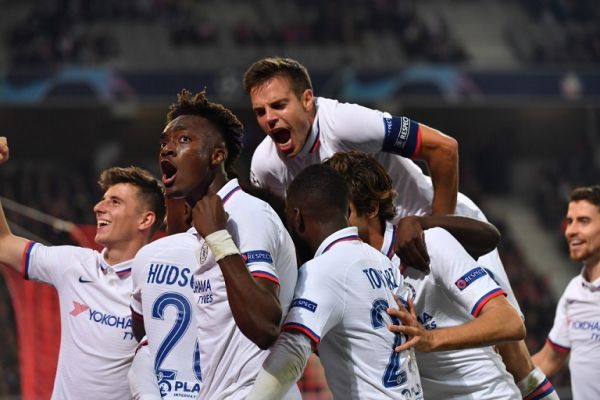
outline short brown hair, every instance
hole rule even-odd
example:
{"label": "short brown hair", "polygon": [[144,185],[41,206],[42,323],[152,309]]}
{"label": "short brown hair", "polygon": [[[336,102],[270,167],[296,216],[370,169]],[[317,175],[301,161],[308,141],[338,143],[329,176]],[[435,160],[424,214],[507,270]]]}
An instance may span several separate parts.
{"label": "short brown hair", "polygon": [[116,184],[123,183],[131,184],[139,189],[141,198],[150,211],[155,212],[156,218],[151,230],[151,234],[155,232],[162,226],[164,219],[166,210],[164,196],[164,189],[162,183],[157,179],[153,177],[151,173],[146,170],[139,167],[132,166],[128,167],[113,167],[105,170],[100,174],[99,185],[105,191]]}
{"label": "short brown hair", "polygon": [[233,168],[234,163],[240,155],[243,141],[243,125],[232,111],[231,111],[221,104],[211,102],[207,99],[205,90],[199,92],[194,95],[184,88],[178,95],[177,102],[172,104],[167,115],[167,124],[182,115],[195,115],[204,118],[212,123],[220,133],[225,143],[228,155],[225,161],[225,170],[230,175],[237,176]]}
{"label": "short brown hair", "polygon": [[569,200],[570,202],[577,201],[587,201],[592,204],[600,208],[600,185],[592,185],[594,186],[580,187],[576,188],[571,192]]}
{"label": "short brown hair", "polygon": [[390,221],[396,216],[396,210],[393,201],[397,193],[393,189],[391,179],[385,170],[377,160],[372,156],[362,152],[356,151],[338,152],[324,162],[339,172],[343,175],[349,187],[351,200],[360,215],[364,215],[373,209],[376,204],[379,208],[379,219],[382,224],[386,221]]}
{"label": "short brown hair", "polygon": [[274,57],[268,57],[255,62],[248,69],[245,73],[243,78],[245,89],[248,94],[256,87],[261,85],[275,76],[281,76],[289,80],[291,84],[294,93],[299,99],[306,89],[312,90],[312,85],[310,77],[306,68],[297,61],[290,58]]}

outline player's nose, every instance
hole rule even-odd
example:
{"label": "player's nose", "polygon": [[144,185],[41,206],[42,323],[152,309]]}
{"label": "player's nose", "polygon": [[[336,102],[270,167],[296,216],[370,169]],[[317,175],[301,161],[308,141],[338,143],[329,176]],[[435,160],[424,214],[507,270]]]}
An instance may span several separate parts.
{"label": "player's nose", "polygon": [[175,146],[172,140],[169,140],[165,142],[160,150],[160,156],[161,158],[169,156],[173,156],[175,153]]}

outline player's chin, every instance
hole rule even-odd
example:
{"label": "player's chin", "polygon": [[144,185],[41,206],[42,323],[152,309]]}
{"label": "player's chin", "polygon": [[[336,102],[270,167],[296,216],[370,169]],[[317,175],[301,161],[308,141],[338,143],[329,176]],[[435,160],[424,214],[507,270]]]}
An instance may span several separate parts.
{"label": "player's chin", "polygon": [[185,191],[181,188],[173,184],[165,188],[165,196],[171,199],[180,199],[185,197]]}

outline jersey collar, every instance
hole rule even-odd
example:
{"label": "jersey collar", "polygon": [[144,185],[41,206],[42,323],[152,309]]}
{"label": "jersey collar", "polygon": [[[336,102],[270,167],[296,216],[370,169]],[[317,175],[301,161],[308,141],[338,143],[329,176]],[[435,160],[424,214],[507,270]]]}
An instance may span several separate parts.
{"label": "jersey collar", "polygon": [[318,114],[318,103],[316,98],[315,100],[315,106],[317,109],[314,122],[312,127],[305,142],[303,147],[299,153],[298,156],[303,158],[318,151],[320,144],[320,128]]}
{"label": "jersey collar", "polygon": [[325,239],[321,244],[317,250],[315,256],[316,257],[326,252],[332,248],[332,247],[341,242],[352,241],[361,241],[358,235],[358,229],[355,227],[346,227],[332,234]]}
{"label": "jersey collar", "polygon": [[222,200],[225,205],[229,199],[237,193],[241,191],[243,191],[242,190],[237,179],[230,179],[217,193]]}
{"label": "jersey collar", "polygon": [[106,274],[112,272],[116,273],[119,277],[123,277],[129,274],[131,270],[133,259],[127,260],[117,264],[111,265],[106,261],[105,257],[106,249],[103,249],[101,253],[98,254],[99,260],[99,264],[102,271]]}
{"label": "jersey collar", "polygon": [[394,247],[396,235],[396,226],[389,222],[386,222],[386,228],[384,234],[382,246],[380,250],[382,254],[386,255],[391,260],[394,255]]}
{"label": "jersey collar", "polygon": [[589,282],[585,277],[585,267],[583,267],[581,271],[581,278],[582,286],[588,289],[592,292],[600,291],[600,278],[595,279],[593,282]]}

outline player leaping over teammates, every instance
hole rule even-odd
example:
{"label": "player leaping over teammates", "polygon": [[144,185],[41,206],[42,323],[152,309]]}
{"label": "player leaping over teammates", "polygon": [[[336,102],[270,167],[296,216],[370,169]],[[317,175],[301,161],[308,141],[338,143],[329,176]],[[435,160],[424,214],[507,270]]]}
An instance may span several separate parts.
{"label": "player leaping over teammates", "polygon": [[[310,77],[305,67],[293,59],[274,57],[259,60],[250,66],[244,75],[244,84],[260,127],[267,136],[256,149],[251,162],[251,179],[255,185],[283,197],[288,184],[306,166],[319,163],[339,151],[359,150],[373,155],[383,166],[392,179],[395,191],[400,194],[395,201],[397,219],[405,216],[431,214],[436,215],[453,214],[486,220],[480,209],[469,199],[458,191],[458,148],[456,140],[434,129],[405,117],[395,116],[355,104],[342,103],[337,100],[314,96]],[[501,344],[499,350],[508,369],[519,385],[523,396],[527,396],[547,380],[536,372],[524,341]],[[482,256],[478,261],[489,268],[507,293],[509,301],[519,310],[518,304],[512,290],[497,251]],[[427,162],[432,178],[427,176],[409,158],[420,158]],[[420,232],[412,232],[412,238],[419,237]],[[398,242],[402,243],[408,239],[398,236]]]}
{"label": "player leaping over teammates", "polygon": [[[165,211],[162,185],[146,171],[135,167],[124,168],[111,168],[102,172],[99,183],[105,192],[102,198],[94,207],[97,223],[95,242],[105,247],[102,252],[74,246],[45,246],[12,234],[0,206],[0,263],[5,264],[22,273],[25,279],[37,280],[53,285],[57,290],[60,305],[61,325],[61,343],[52,399],[84,399],[88,400],[127,399],[131,397],[127,381],[127,374],[137,343],[132,334],[129,305],[132,286],[131,273],[132,258],[144,244],[149,243],[154,232],[161,226]],[[6,138],[0,138],[0,163],[6,162],[9,154]]]}
{"label": "player leaping over teammates", "polygon": [[[203,91],[194,96],[184,89],[170,109],[160,140],[159,161],[168,198],[185,198],[192,209],[194,227],[186,232],[162,238],[143,248],[135,257],[133,274],[134,288],[132,306],[137,337],[146,332],[157,378],[163,395],[168,398],[241,399],[245,398],[267,353],[279,334],[282,317],[286,314],[297,279],[296,257],[292,240],[278,217],[268,204],[245,193],[231,176],[232,166],[241,151],[243,127],[233,113],[221,105],[208,101]],[[297,388],[291,398],[301,398]]]}
{"label": "player leaping over teammates", "polygon": [[348,187],[343,177],[328,165],[313,165],[305,169],[293,180],[288,189],[285,210],[287,223],[297,248],[306,248],[313,258],[301,266],[293,301],[279,337],[262,367],[248,400],[280,399],[282,394],[299,379],[312,351],[317,347],[329,386],[335,399],[362,400],[398,399],[415,400],[423,398],[417,367],[412,350],[396,353],[393,348],[403,343],[402,335],[392,334],[386,327],[395,320],[387,316],[386,309],[394,303],[393,294],[403,285],[400,272],[385,255],[359,239],[357,227],[348,226]]}
{"label": "player leaping over teammates", "polygon": [[[503,291],[479,263],[474,260],[448,231],[440,228],[433,228],[425,231],[425,240],[431,259],[431,267],[428,275],[410,266],[406,267],[403,274],[407,297],[413,300],[417,318],[411,320],[406,312],[395,314],[410,319],[409,326],[394,326],[395,331],[409,334],[409,342],[401,346],[414,345],[416,338],[420,340],[415,347],[425,399],[513,399],[521,397],[512,377],[506,370],[501,359],[491,346],[501,341],[521,339],[524,335],[524,326],[517,312],[506,299]],[[356,225],[362,239],[389,256],[399,265],[400,260],[390,251],[394,242],[395,227],[388,221],[394,219],[393,192],[391,180],[383,168],[372,156],[358,152],[337,153],[325,162],[341,173],[345,177],[350,189],[351,204],[350,223]],[[439,223],[450,222],[458,217],[436,217]],[[486,224],[472,219],[471,225],[482,225],[481,229],[486,229]]]}

